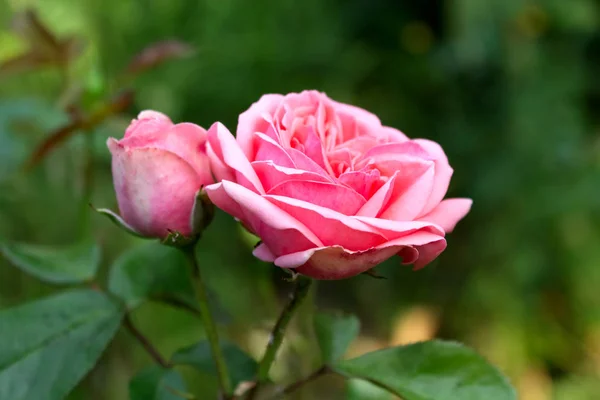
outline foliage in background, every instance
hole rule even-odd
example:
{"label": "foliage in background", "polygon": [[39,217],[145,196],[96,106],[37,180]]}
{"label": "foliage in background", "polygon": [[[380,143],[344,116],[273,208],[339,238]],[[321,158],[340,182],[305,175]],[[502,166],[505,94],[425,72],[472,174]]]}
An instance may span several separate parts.
{"label": "foliage in background", "polygon": [[[363,327],[349,353],[353,354],[433,336],[462,340],[482,352],[512,377],[525,399],[591,399],[600,389],[600,296],[596,293],[600,280],[600,77],[600,9],[595,1],[462,0],[442,2],[308,0],[304,1],[140,1],[56,0],[32,1],[0,0],[0,64],[31,51],[31,37],[9,29],[12,14],[33,4],[41,19],[64,40],[74,38],[77,59],[66,75],[61,71],[61,58],[46,57],[32,69],[0,69],[0,239],[43,244],[72,244],[80,237],[82,220],[89,221],[104,247],[101,276],[118,255],[139,243],[111,227],[78,200],[86,189],[85,153],[93,152],[93,205],[114,206],[106,137],[119,136],[136,109],[156,108],[179,120],[188,120],[207,127],[216,119],[235,127],[235,117],[264,92],[282,93],[315,87],[334,98],[362,106],[411,136],[432,138],[443,145],[455,170],[451,191],[474,198],[474,209],[449,238],[449,247],[436,264],[415,273],[393,261],[377,269],[387,280],[360,276],[348,282],[321,282],[316,298],[321,307],[359,313]],[[288,289],[279,271],[252,258],[249,251],[256,242],[226,216],[219,214],[200,246],[207,277],[222,310],[219,314],[229,333],[251,353],[258,356],[266,341],[267,329],[241,330],[249,321],[268,320],[276,314],[279,289]],[[72,135],[31,170],[22,169],[42,141],[74,119],[63,110],[73,94],[81,93],[90,116],[126,81],[135,92],[130,116],[113,117],[90,129],[91,147],[83,135]],[[116,399],[125,392],[132,372],[150,362],[125,333],[117,333],[117,339],[96,369],[73,394],[72,399]],[[193,342],[197,321],[189,315],[151,302],[139,306],[134,319],[152,328],[151,335],[165,355]],[[150,43],[176,38],[197,50],[180,61],[157,66],[132,80],[127,75],[129,61]],[[0,259],[0,304],[3,308],[51,292]],[[307,324],[298,323],[296,335],[283,351],[290,357],[276,365],[275,375],[291,380],[308,373],[316,366],[293,363],[309,346]],[[342,391],[342,381],[324,378],[300,393],[310,399],[312,386],[333,395]],[[347,388],[349,398],[365,399],[372,389],[359,382]],[[71,82],[84,82],[84,88],[72,88]],[[197,386],[215,384],[208,378]]]}

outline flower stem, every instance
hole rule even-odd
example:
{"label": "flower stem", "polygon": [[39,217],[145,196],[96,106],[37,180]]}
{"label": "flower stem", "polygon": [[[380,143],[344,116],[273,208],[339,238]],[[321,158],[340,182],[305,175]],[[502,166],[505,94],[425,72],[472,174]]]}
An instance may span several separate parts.
{"label": "flower stem", "polygon": [[154,347],[147,337],[140,331],[137,328],[133,323],[131,319],[129,314],[126,314],[124,321],[124,325],[130,332],[140,343],[152,358],[160,365],[165,368],[171,368],[171,363],[162,357],[158,350]]}
{"label": "flower stem", "polygon": [[298,276],[296,285],[292,294],[289,302],[283,310],[276,323],[270,336],[268,344],[263,357],[259,364],[256,384],[249,393],[248,400],[252,400],[256,395],[261,384],[268,380],[269,371],[275,359],[277,352],[282,344],[286,329],[294,314],[308,294],[312,281],[311,279],[302,276]]}
{"label": "flower stem", "polygon": [[226,396],[230,396],[232,392],[230,377],[227,368],[219,343],[217,328],[209,308],[207,293],[201,277],[200,269],[196,259],[193,244],[182,249],[191,267],[192,281],[199,307],[200,315],[203,322],[211,349],[217,372],[220,387],[222,391]]}

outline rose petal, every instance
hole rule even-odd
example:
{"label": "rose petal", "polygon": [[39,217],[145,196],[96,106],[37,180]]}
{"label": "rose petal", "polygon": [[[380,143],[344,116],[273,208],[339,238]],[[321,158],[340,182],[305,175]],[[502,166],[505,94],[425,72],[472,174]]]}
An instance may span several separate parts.
{"label": "rose petal", "polygon": [[280,255],[304,250],[310,248],[322,246],[321,241],[300,222],[274,205],[262,196],[238,184],[227,181],[211,185],[204,188],[213,203],[226,212],[239,219],[255,234],[260,237],[273,254]]}
{"label": "rose petal", "polygon": [[249,158],[253,157],[252,153],[253,137],[256,132],[260,132],[265,133],[272,121],[271,115],[275,112],[277,107],[284,97],[279,94],[267,94],[262,96],[259,100],[251,105],[249,109],[244,112],[239,116],[236,134],[236,138],[243,152]]}
{"label": "rose petal", "polygon": [[217,122],[212,125],[208,132],[208,139],[213,153],[222,163],[235,171],[236,180],[239,184],[252,189],[260,193],[264,193],[264,190],[250,163],[229,131],[223,124]]}
{"label": "rose petal", "polygon": [[379,171],[375,169],[371,170],[363,171],[352,171],[341,174],[338,178],[339,182],[348,186],[360,194],[366,199],[370,199],[377,190],[383,186]]}
{"label": "rose petal", "polygon": [[439,236],[444,238],[445,232],[440,226],[436,225],[430,221],[396,221],[378,218],[357,216],[356,219],[376,230],[391,240],[397,239],[408,235],[418,231],[425,231]]}
{"label": "rose petal", "polygon": [[253,161],[270,161],[283,167],[294,168],[295,164],[289,154],[276,142],[270,137],[261,133],[256,133],[255,136],[256,153]]}
{"label": "rose petal", "polygon": [[412,220],[420,213],[425,202],[429,198],[433,181],[433,162],[412,156],[400,155],[395,161],[398,165],[397,170],[393,175],[367,202],[358,212],[357,215],[371,217],[378,217],[395,220]]}
{"label": "rose petal", "polygon": [[288,168],[277,165],[271,161],[253,161],[252,165],[264,188],[267,192],[276,185],[289,180],[306,180],[322,182],[330,182],[321,175],[311,172],[304,171],[293,168]]}
{"label": "rose petal", "polygon": [[348,140],[361,134],[366,134],[369,132],[375,132],[381,128],[381,123],[378,117],[374,114],[362,108],[347,104],[342,103],[329,99],[341,121],[344,133],[344,140]]}
{"label": "rose petal", "polygon": [[305,154],[301,152],[296,149],[291,148],[287,150],[287,151],[293,162],[296,168],[307,171],[316,173],[324,177],[334,183],[334,181],[330,173],[325,170],[314,161]]}
{"label": "rose petal", "polygon": [[[415,219],[422,211],[425,204],[431,193],[434,177],[434,171],[433,164],[420,175],[399,175],[395,182],[389,202],[382,211],[379,218],[394,220],[398,221]],[[417,174],[417,171],[410,171]]]}
{"label": "rose petal", "polygon": [[265,262],[273,262],[277,258],[271,251],[264,243],[260,243],[253,251],[253,255],[257,258]]}
{"label": "rose petal", "polygon": [[426,214],[433,210],[442,200],[446,194],[449,186],[453,171],[448,162],[448,159],[440,145],[432,141],[423,139],[417,139],[412,142],[418,143],[422,148],[426,150],[435,163],[435,176],[433,184],[432,192],[421,213]]}
{"label": "rose petal", "polygon": [[198,174],[205,185],[213,182],[210,170],[210,163],[206,155],[206,143],[207,135],[205,130],[199,126],[191,123],[182,123],[173,125],[167,117],[157,112],[151,111],[145,111],[139,115],[145,117],[133,122],[123,138],[119,143],[128,148],[153,148],[165,150],[175,154],[190,164]]}
{"label": "rose petal", "polygon": [[[147,148],[141,149],[128,149],[112,138],[106,142],[112,154],[112,165],[114,184],[122,218],[143,235],[155,237],[165,237],[168,233],[168,229],[175,230],[185,235],[191,234],[190,217],[196,193],[203,182],[191,166],[184,160],[172,153],[164,150]],[[169,198],[163,195],[170,192]]]}
{"label": "rose petal", "polygon": [[398,130],[392,127],[384,126],[383,126],[380,132],[388,136],[388,140],[395,142],[402,142],[410,140],[405,134]]}
{"label": "rose petal", "polygon": [[[383,248],[375,248],[360,252],[350,252],[340,247],[330,247],[303,252],[311,255],[306,261],[295,269],[294,271],[316,279],[327,280],[333,280],[349,278],[369,270],[398,253],[401,247],[392,246]],[[284,266],[292,261],[294,265],[300,262],[307,256],[296,257],[297,253],[284,257],[280,257],[275,260],[275,264],[280,267],[293,268],[290,266]]]}
{"label": "rose petal", "polygon": [[371,149],[379,144],[378,140],[374,137],[368,136],[359,136],[345,142],[338,148],[349,149],[354,153],[358,153],[362,155],[367,153]]}
{"label": "rose petal", "polygon": [[213,180],[210,168],[210,162],[206,154],[206,144],[207,134],[205,130],[197,125],[190,123],[181,123],[172,126],[163,141],[157,147],[171,152],[177,155],[189,163],[199,176],[204,186],[213,182]]}
{"label": "rose petal", "polygon": [[[274,261],[275,265],[284,268],[295,268],[295,271],[313,278],[326,280],[343,279],[357,275],[366,271],[397,254],[407,255],[414,254],[414,249],[420,252],[414,268],[420,268],[435,259],[445,247],[445,241],[443,237],[427,232],[419,232],[387,242],[379,246],[363,251],[353,252],[338,246],[311,249],[279,257]],[[408,252],[404,251],[409,248]]]}
{"label": "rose petal", "polygon": [[329,183],[312,181],[290,180],[273,187],[268,193],[270,195],[283,196],[305,201],[323,207],[339,212],[346,215],[354,215],[365,203],[365,199],[353,190],[345,186]]}
{"label": "rose petal", "polygon": [[327,161],[324,155],[324,151],[321,140],[318,136],[314,131],[314,129],[308,129],[307,136],[303,144],[305,148],[304,152],[308,158],[314,161],[318,165],[325,170],[331,169],[328,165]]}
{"label": "rose petal", "polygon": [[139,120],[150,119],[161,120],[167,122],[171,122],[170,118],[164,114],[160,112],[152,110],[142,110],[138,115],[137,119]]}
{"label": "rose petal", "polygon": [[207,142],[207,155],[210,162],[210,167],[213,174],[216,182],[223,180],[235,181],[235,172],[229,167],[223,163],[222,159],[217,156],[209,142]]}
{"label": "rose petal", "polygon": [[429,213],[424,216],[419,218],[420,221],[432,222],[442,227],[447,232],[451,232],[459,221],[466,216],[472,205],[472,200],[463,198],[453,198],[444,200],[435,208]]}
{"label": "rose petal", "polygon": [[126,130],[124,137],[125,138],[131,137],[141,132],[145,136],[154,133],[158,133],[168,128],[172,125],[172,121],[166,115],[156,111],[150,110],[146,110],[139,113],[138,117],[132,121]]}
{"label": "rose petal", "polygon": [[357,163],[356,168],[361,168],[366,164],[377,167],[383,175],[392,176],[394,172],[403,170],[402,163],[406,160],[418,160],[427,161],[432,160],[429,154],[418,144],[413,141],[407,141],[402,143],[389,143],[376,146],[367,151]]}
{"label": "rose petal", "polygon": [[418,259],[414,264],[413,270],[417,270],[422,268],[437,258],[445,249],[447,244],[445,239],[439,239],[439,240],[431,242],[416,248],[419,254]]}
{"label": "rose petal", "polygon": [[265,197],[279,208],[291,215],[302,223],[318,237],[325,246],[332,246],[336,245],[341,246],[346,249],[355,251],[367,249],[378,245],[387,241],[386,237],[374,229],[352,217],[350,217],[327,208],[321,207],[308,202],[286,197],[266,195]]}

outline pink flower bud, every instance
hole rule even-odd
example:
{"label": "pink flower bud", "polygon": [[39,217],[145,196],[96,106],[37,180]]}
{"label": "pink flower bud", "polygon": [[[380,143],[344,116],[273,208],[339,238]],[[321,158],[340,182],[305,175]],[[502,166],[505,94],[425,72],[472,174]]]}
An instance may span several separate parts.
{"label": "pink flower bud", "polygon": [[213,182],[208,159],[205,152],[206,138],[206,131],[197,125],[189,123],[173,124],[169,118],[161,113],[153,111],[143,111],[127,128],[124,138],[120,140],[110,138],[107,143],[112,156],[112,169],[114,185],[121,215],[124,221],[144,236],[162,238],[167,236],[169,230],[179,232],[184,235],[192,235],[191,216],[196,192],[203,186]]}

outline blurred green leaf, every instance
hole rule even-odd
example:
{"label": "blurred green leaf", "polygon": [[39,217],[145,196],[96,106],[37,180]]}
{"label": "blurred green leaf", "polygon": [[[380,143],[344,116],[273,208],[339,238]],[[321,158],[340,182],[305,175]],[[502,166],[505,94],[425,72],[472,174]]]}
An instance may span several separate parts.
{"label": "blurred green leaf", "polygon": [[0,399],[23,399],[62,400],[92,368],[119,327],[123,312],[115,303],[101,293],[90,290],[73,290],[10,309],[0,311]]}
{"label": "blurred green leaf", "polygon": [[13,264],[27,273],[45,282],[56,284],[68,284],[79,283],[92,280],[96,273],[100,262],[101,252],[98,245],[89,240],[85,240],[79,243],[61,247],[55,246],[20,243],[0,243],[0,252]]}
{"label": "blurred green leaf", "polygon": [[[9,98],[1,99],[0,95],[0,181],[7,178],[19,169],[26,158],[31,141],[39,136],[56,124],[64,122],[65,115],[40,99],[30,98]],[[5,191],[0,197],[8,195]]]}
{"label": "blurred green leaf", "polygon": [[[252,380],[255,376],[257,369],[257,362],[234,344],[229,342],[221,342],[222,351],[231,376],[230,376],[233,386],[236,387],[240,382]],[[172,362],[181,365],[188,365],[193,367],[200,371],[211,374],[217,373],[211,353],[210,345],[206,340],[179,350],[172,356]]]}
{"label": "blurred green leaf", "polygon": [[171,299],[181,303],[181,305],[196,309],[195,297],[193,287],[190,281],[187,262],[180,250],[152,242],[131,249],[120,256],[113,265],[110,272],[108,286],[109,291],[124,300],[128,308],[132,309],[151,299]]}
{"label": "blurred green leaf", "polygon": [[183,379],[179,372],[173,369],[168,369],[158,366],[151,366],[140,371],[131,381],[129,385],[129,396],[130,400],[181,400],[184,398],[179,394],[184,394],[187,390]]}
{"label": "blurred green leaf", "polygon": [[360,322],[356,316],[330,313],[317,313],[314,318],[314,328],[321,351],[322,361],[325,363],[330,363],[342,358],[352,341],[358,336],[360,328]]}
{"label": "blurred green leaf", "polygon": [[458,343],[439,341],[430,341],[376,351],[351,360],[337,362],[332,368],[339,373],[349,377],[364,379],[406,400],[479,400],[483,399],[504,400],[516,400],[516,393],[504,376],[474,351]]}
{"label": "blurred green leaf", "polygon": [[394,395],[376,385],[364,380],[358,379],[349,379],[347,383],[346,396],[346,400],[394,400]]}

